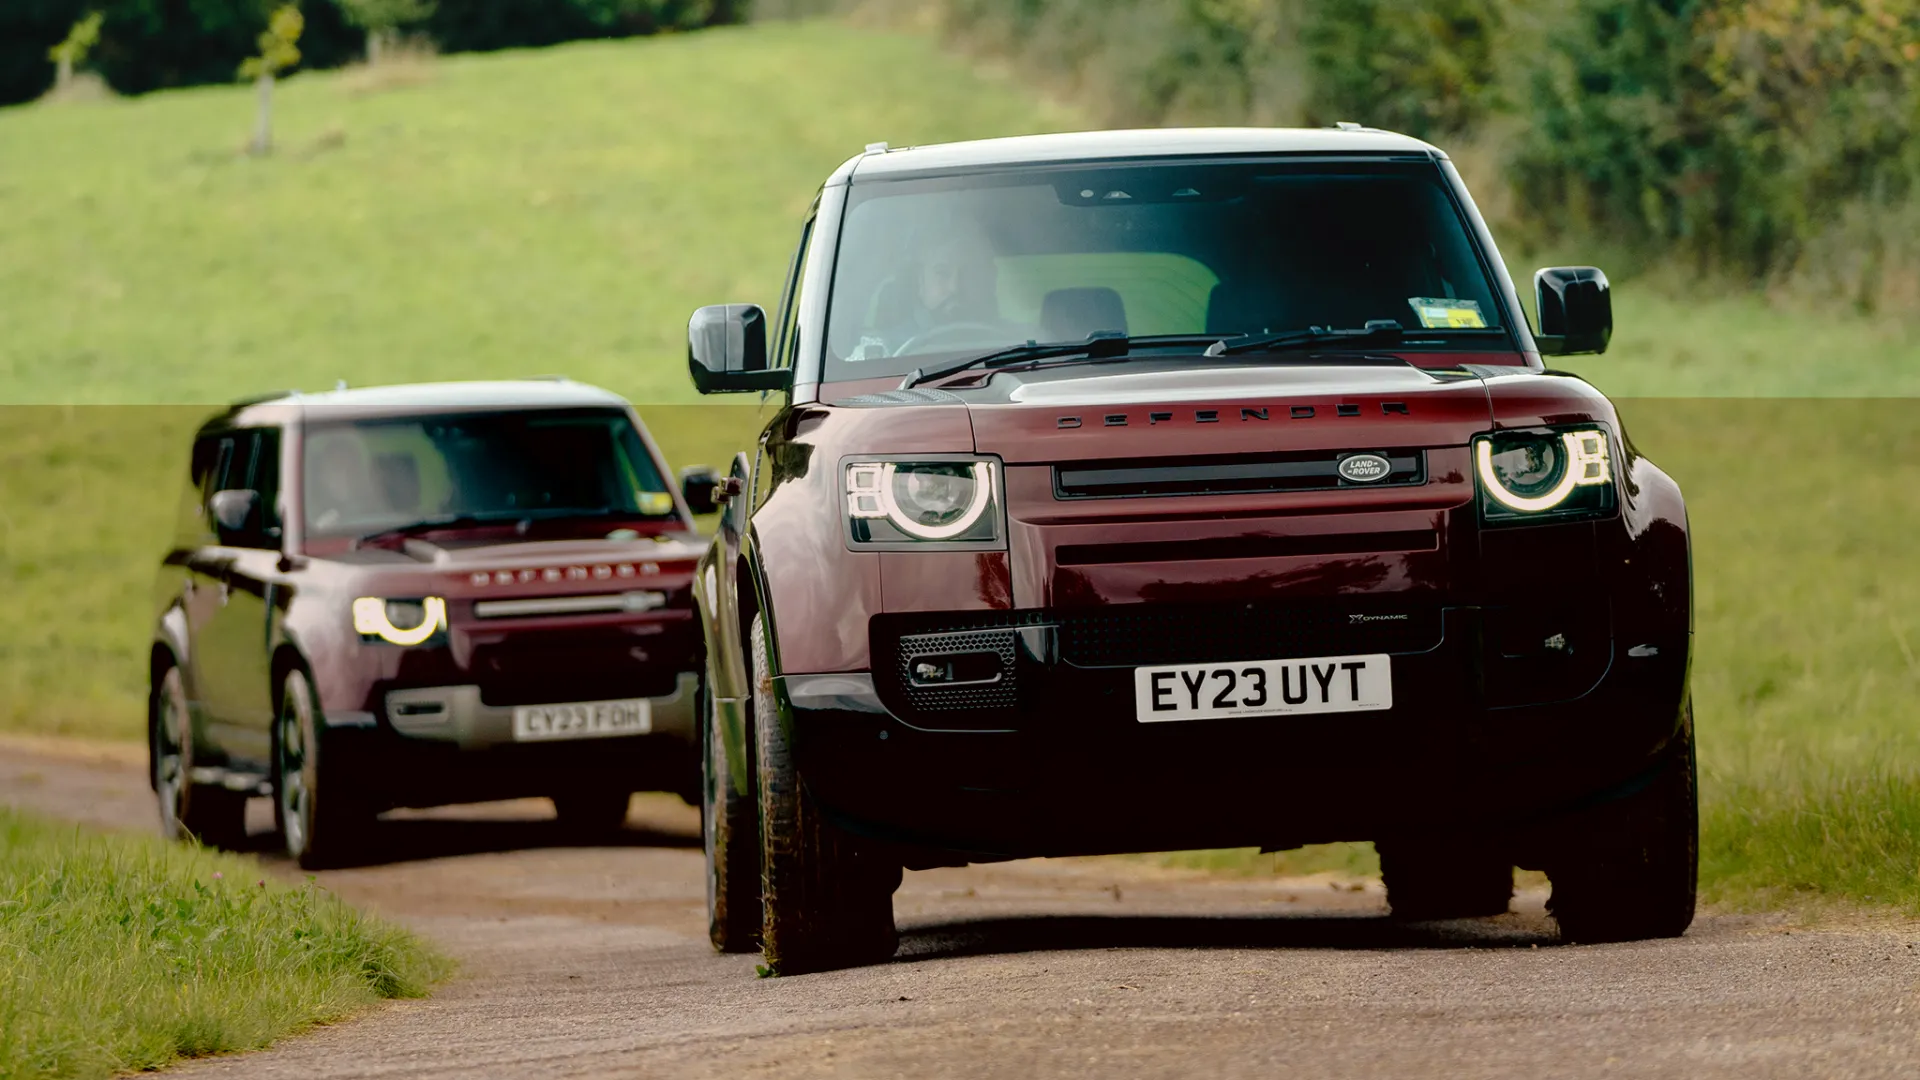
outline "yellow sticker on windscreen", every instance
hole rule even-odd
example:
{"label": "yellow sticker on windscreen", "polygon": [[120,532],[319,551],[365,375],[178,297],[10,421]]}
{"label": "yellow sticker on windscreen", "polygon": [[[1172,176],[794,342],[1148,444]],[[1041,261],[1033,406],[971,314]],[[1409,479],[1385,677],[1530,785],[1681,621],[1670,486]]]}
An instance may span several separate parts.
{"label": "yellow sticker on windscreen", "polygon": [[1478,303],[1470,300],[1443,298],[1412,297],[1408,300],[1422,327],[1432,329],[1465,329],[1484,328],[1486,324]]}
{"label": "yellow sticker on windscreen", "polygon": [[674,508],[672,496],[668,493],[662,492],[638,492],[639,512],[651,516],[664,515],[672,512]]}

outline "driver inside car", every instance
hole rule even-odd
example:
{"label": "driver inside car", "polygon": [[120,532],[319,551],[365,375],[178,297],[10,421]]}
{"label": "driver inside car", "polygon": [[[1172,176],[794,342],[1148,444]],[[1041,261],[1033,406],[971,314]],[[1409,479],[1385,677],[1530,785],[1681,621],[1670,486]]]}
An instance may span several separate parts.
{"label": "driver inside car", "polygon": [[931,244],[919,253],[919,258],[880,288],[873,336],[862,338],[862,355],[898,355],[908,352],[930,352],[968,345],[967,327],[982,333],[998,330],[1003,322],[997,309],[995,260],[990,246],[976,234],[962,234]]}

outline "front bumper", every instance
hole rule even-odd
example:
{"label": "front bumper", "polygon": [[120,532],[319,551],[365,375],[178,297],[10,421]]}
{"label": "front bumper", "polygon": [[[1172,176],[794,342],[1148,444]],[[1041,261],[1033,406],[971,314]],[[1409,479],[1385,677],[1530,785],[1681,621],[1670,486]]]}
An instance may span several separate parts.
{"label": "front bumper", "polygon": [[390,807],[419,807],[596,790],[693,792],[699,769],[694,752],[699,681],[697,673],[681,672],[671,693],[648,698],[652,728],[645,734],[518,742],[513,738],[513,707],[485,705],[479,686],[461,685],[390,690],[385,696],[383,714],[362,713],[330,718],[328,753],[339,782],[354,788],[375,804]]}
{"label": "front bumper", "polygon": [[[451,742],[465,748],[491,747],[514,743],[513,722],[515,707],[487,705],[477,684],[391,690],[385,697],[385,716],[395,732],[407,738]],[[698,676],[690,671],[679,674],[672,694],[649,698],[650,734],[692,743],[695,731]]]}
{"label": "front bumper", "polygon": [[[1657,762],[1679,726],[1686,691],[1689,638],[1625,640],[1600,615],[1553,632],[1576,642],[1572,657],[1508,654],[1534,628],[1507,610],[1460,606],[1433,609],[1430,641],[1419,625],[1387,628],[1379,649],[1392,655],[1395,707],[1379,712],[1142,724],[1135,720],[1131,672],[1135,663],[1212,659],[1192,654],[1235,646],[1165,635],[1136,639],[1178,653],[1172,659],[1129,654],[1130,640],[1064,628],[1046,613],[1001,613],[998,622],[1015,622],[1015,689],[994,702],[936,709],[908,699],[893,671],[785,677],[777,681],[807,788],[846,827],[884,839],[978,856],[1031,856],[1249,846],[1274,848],[1438,830],[1518,832],[1628,785]],[[1277,642],[1219,660],[1339,654],[1338,636],[1274,655]],[[876,636],[874,656],[901,655]],[[1051,655],[1033,645],[1060,642]]]}

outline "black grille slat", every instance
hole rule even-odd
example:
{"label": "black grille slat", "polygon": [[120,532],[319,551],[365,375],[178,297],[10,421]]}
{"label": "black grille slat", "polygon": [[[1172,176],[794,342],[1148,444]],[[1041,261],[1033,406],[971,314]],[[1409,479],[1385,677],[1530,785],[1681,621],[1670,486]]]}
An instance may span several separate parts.
{"label": "black grille slat", "polygon": [[[1425,453],[1419,450],[1373,451],[1344,450],[1270,455],[1252,457],[1168,459],[1062,464],[1053,470],[1056,499],[1114,498],[1276,492],[1355,487],[1404,486],[1426,482]],[[1339,461],[1356,453],[1376,453],[1388,459],[1392,467],[1386,478],[1362,484],[1345,481],[1338,473]]]}

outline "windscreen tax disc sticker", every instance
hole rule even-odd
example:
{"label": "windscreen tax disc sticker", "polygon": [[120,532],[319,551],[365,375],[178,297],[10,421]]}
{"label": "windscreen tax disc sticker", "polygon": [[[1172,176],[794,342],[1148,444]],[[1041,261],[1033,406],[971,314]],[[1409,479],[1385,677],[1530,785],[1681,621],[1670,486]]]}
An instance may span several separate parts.
{"label": "windscreen tax disc sticker", "polygon": [[1461,329],[1484,328],[1486,324],[1478,303],[1470,300],[1442,298],[1411,297],[1408,301],[1419,321],[1421,327],[1433,329]]}

